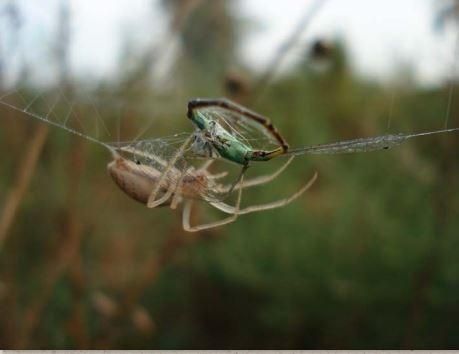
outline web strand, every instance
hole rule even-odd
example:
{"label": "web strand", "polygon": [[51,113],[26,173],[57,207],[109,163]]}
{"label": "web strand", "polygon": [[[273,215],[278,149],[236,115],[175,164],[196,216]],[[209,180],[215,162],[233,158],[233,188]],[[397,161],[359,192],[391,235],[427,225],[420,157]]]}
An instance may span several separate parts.
{"label": "web strand", "polygon": [[[27,116],[34,118],[45,123],[58,128],[89,141],[104,147],[109,150],[113,151],[112,147],[100,140],[68,126],[67,123],[72,113],[72,105],[66,116],[64,123],[52,119],[51,117],[55,115],[54,111],[63,96],[62,92],[59,93],[51,105],[48,105],[46,101],[41,103],[47,105],[47,111],[45,115],[41,115],[31,110],[34,104],[38,103],[43,95],[42,93],[35,96],[28,102],[27,101],[22,93],[18,90],[12,90],[0,97],[0,104],[13,110],[24,114]],[[4,100],[13,95],[14,95],[20,99],[25,105],[24,109]]]}
{"label": "web strand", "polygon": [[453,128],[451,129],[446,129],[419,133],[403,134],[404,133],[396,134],[383,135],[375,137],[362,138],[326,144],[313,145],[289,150],[285,155],[292,156],[296,156],[306,154],[340,154],[359,153],[390,149],[399,145],[409,139],[424,136],[447,133],[458,132],[459,128]]}

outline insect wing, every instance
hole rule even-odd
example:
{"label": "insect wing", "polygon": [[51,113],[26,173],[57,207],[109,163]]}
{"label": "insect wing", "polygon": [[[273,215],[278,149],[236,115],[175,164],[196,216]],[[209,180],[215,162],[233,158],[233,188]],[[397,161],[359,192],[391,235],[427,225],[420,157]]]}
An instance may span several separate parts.
{"label": "insect wing", "polygon": [[[234,137],[254,149],[261,150],[267,150],[280,146],[279,141],[276,134],[269,128],[270,124],[268,121],[243,107],[240,107],[239,111],[219,106],[210,106],[199,108],[200,113],[206,116],[207,118],[216,122]],[[267,121],[267,125],[263,123]]]}

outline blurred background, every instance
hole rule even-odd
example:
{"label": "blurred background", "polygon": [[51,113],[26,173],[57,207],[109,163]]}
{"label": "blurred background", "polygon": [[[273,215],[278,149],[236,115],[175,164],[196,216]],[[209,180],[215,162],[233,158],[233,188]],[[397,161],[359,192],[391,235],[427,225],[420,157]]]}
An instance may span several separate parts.
{"label": "blurred background", "polygon": [[[244,195],[245,205],[271,201],[294,191],[318,170],[320,180],[298,200],[285,208],[240,217],[236,223],[192,235],[182,231],[180,210],[161,208],[150,210],[126,197],[111,181],[105,169],[111,157],[101,147],[29,118],[23,113],[0,106],[0,347],[15,349],[274,349],[457,348],[459,344],[459,262],[456,255],[459,248],[459,138],[457,134],[422,137],[394,150],[358,155],[301,157],[274,183],[254,189]],[[185,116],[187,100],[194,97],[227,97],[271,118],[293,147],[389,133],[426,131],[459,126],[459,100],[456,96],[459,26],[459,2],[444,0],[392,0],[383,2],[322,0],[285,0],[281,2],[254,0],[136,0],[132,1],[44,0],[38,2],[6,0],[0,1],[0,95],[21,87],[20,108],[38,94],[66,93],[67,105],[52,112],[61,117],[71,105],[77,118],[86,122],[84,132],[105,141],[161,136],[192,130]],[[219,219],[223,215],[202,202],[193,213],[193,223]],[[250,176],[271,172],[284,161],[274,161],[251,168]],[[41,106],[43,116],[50,109]],[[104,122],[103,132],[96,123]]]}

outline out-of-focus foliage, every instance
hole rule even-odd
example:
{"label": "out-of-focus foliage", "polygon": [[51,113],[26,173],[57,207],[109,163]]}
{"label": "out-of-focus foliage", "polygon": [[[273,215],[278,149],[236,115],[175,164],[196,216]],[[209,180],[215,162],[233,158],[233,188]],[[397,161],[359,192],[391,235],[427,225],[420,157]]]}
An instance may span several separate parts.
{"label": "out-of-focus foliage", "polygon": [[[459,246],[459,137],[455,135],[422,138],[395,150],[361,155],[300,158],[275,182],[244,194],[244,201],[249,204],[273,200],[293,191],[318,170],[320,178],[313,188],[292,205],[279,210],[244,216],[229,226],[193,235],[182,232],[180,212],[164,208],[151,210],[127,198],[109,179],[106,172],[107,152],[58,130],[51,130],[14,223],[0,249],[0,347],[5,348],[133,348],[190,349],[425,348],[456,348],[459,344],[459,264],[457,253]],[[295,70],[272,84],[258,101],[252,102],[250,74],[235,75],[236,16],[225,1],[201,1],[185,10],[186,1],[167,1],[172,31],[182,40],[182,53],[173,67],[173,85],[155,84],[155,80],[144,80],[156,60],[144,61],[109,84],[99,86],[89,94],[101,102],[111,102],[112,110],[100,114],[114,132],[121,116],[121,135],[132,138],[153,119],[150,135],[170,134],[190,128],[184,112],[187,97],[233,95],[255,110],[270,117],[293,146],[386,133],[389,118],[391,132],[437,129],[443,125],[450,87],[423,91],[409,84],[409,74],[399,84],[383,87],[353,75],[344,47],[336,43],[316,59],[327,63],[313,63],[310,54]],[[0,111],[0,207],[15,186],[37,123],[1,106]],[[219,213],[202,204],[194,215],[195,222],[223,217]],[[274,170],[280,161],[253,166],[252,176]],[[452,99],[450,126],[459,126],[459,100]],[[76,108],[81,116],[94,113],[83,103]],[[65,61],[65,42],[58,45],[61,61]],[[74,91],[83,89],[61,78]]]}

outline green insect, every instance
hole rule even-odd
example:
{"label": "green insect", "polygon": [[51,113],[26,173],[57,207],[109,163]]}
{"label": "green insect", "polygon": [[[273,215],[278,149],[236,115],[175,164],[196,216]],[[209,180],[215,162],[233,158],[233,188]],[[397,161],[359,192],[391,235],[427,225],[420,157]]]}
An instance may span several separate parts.
{"label": "green insect", "polygon": [[[215,151],[220,156],[230,161],[246,166],[252,161],[267,161],[277,156],[283,155],[288,151],[289,147],[286,141],[268,119],[233,102],[225,99],[194,99],[189,102],[187,115],[202,133],[195,135],[194,153],[205,155],[208,150],[211,153],[207,157],[212,157]],[[248,138],[254,131],[264,135],[266,139],[255,138],[251,140],[260,142],[260,140],[271,140],[271,143],[280,145],[270,150],[264,150],[260,148],[254,148],[251,144]],[[247,128],[253,128],[252,132]],[[204,139],[199,140],[200,136]]]}
{"label": "green insect", "polygon": [[[405,134],[401,133],[349,140],[326,144],[313,145],[290,149],[286,141],[272,124],[270,120],[246,108],[226,99],[194,99],[189,102],[187,115],[201,132],[198,136],[204,140],[195,145],[194,153],[205,155],[206,151],[212,152],[213,148],[222,157],[228,160],[247,167],[251,161],[268,161],[276,157],[285,155],[294,156],[306,154],[336,154],[366,152],[387,149],[397,146],[411,138],[435,134],[454,132],[459,130],[459,128],[445,129],[419,133]],[[273,143],[279,145],[275,148],[267,150],[252,147],[244,132],[241,132],[240,128],[247,129],[248,125],[254,127],[257,131],[261,132]],[[214,157],[211,152],[207,157]],[[207,146],[203,150],[202,146]]]}
{"label": "green insect", "polygon": [[[194,136],[194,142],[192,146],[192,151],[197,154],[211,158],[223,158],[243,166],[240,176],[244,174],[251,162],[262,161],[267,161],[280,156],[294,156],[306,154],[339,154],[346,153],[367,152],[392,148],[411,138],[427,135],[458,131],[459,128],[447,129],[411,134],[392,134],[366,138],[362,138],[332,143],[307,146],[291,149],[286,141],[268,118],[262,116],[244,107],[226,99],[193,99],[188,104],[187,116],[198,129]],[[265,147],[271,143],[271,147]],[[260,147],[260,143],[265,145]]]}

